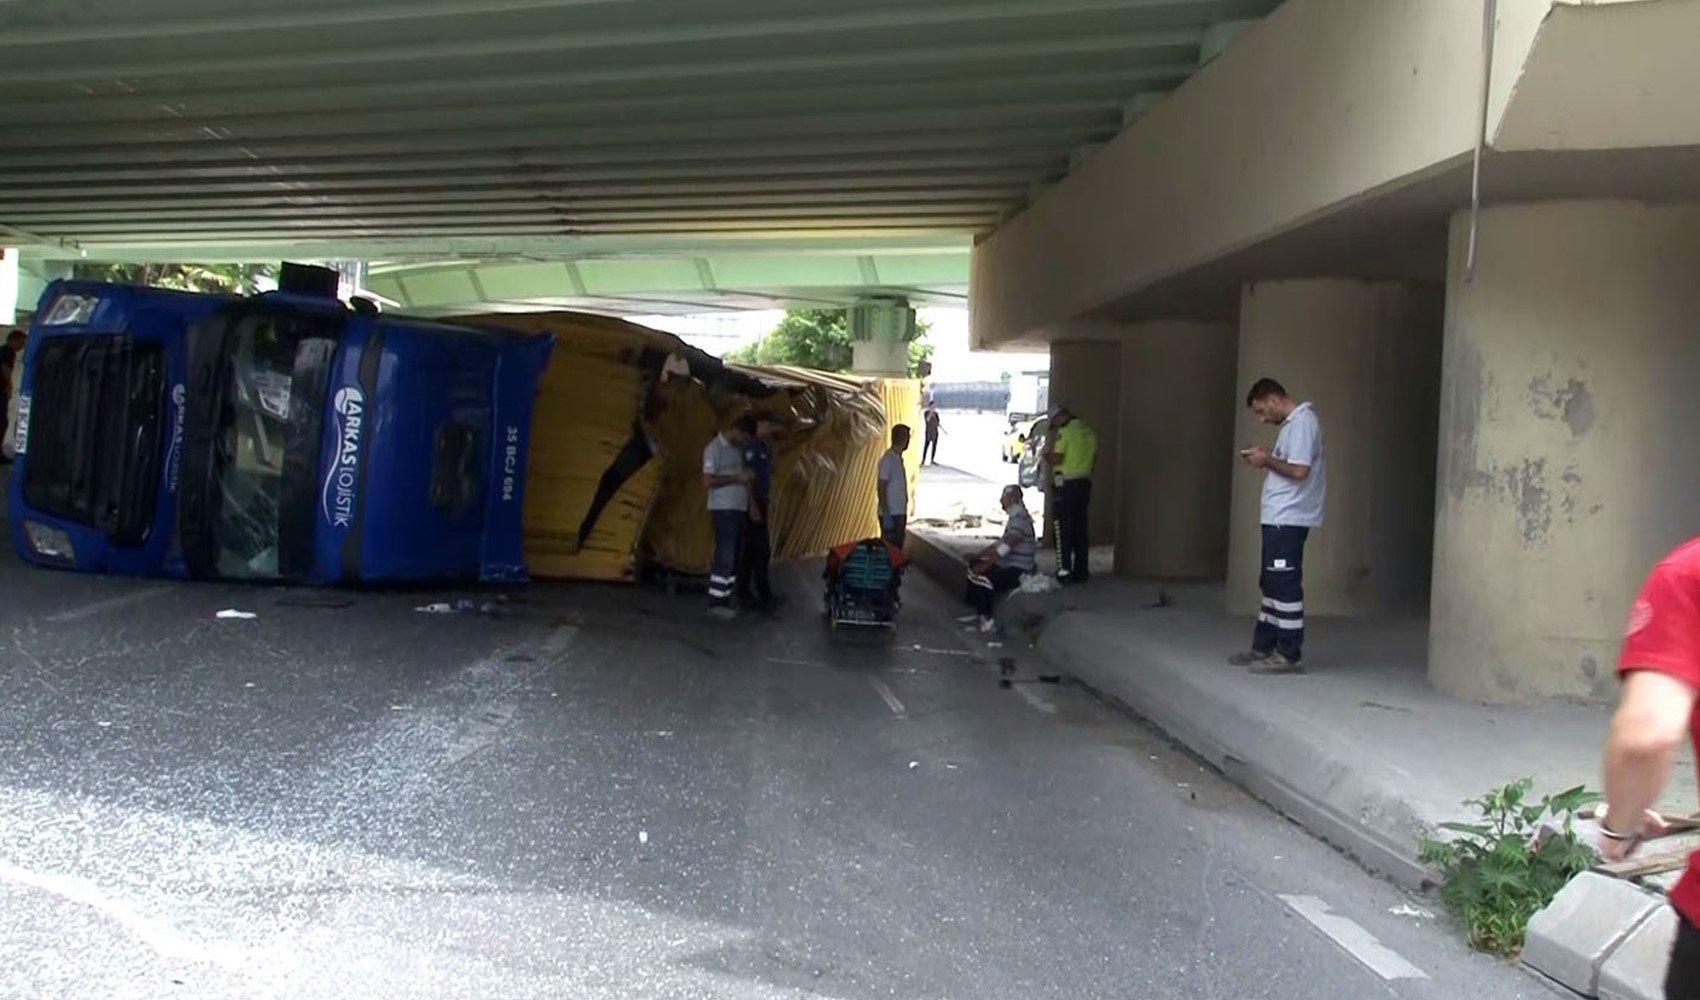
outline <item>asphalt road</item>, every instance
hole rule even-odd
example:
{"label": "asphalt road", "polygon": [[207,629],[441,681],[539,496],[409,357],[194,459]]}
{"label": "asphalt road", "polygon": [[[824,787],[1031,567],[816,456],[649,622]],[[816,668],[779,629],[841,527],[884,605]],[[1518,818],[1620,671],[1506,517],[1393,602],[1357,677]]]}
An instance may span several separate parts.
{"label": "asphalt road", "polygon": [[[896,640],[828,634],[815,612],[818,582],[802,567],[781,575],[793,605],[780,621],[710,622],[700,597],[589,587],[539,587],[503,605],[503,616],[418,614],[413,607],[459,593],[348,594],[116,581],[26,569],[6,553],[0,572],[0,994],[7,997],[948,998],[1509,998],[1553,995],[1517,969],[1468,953],[1426,900],[1411,900],[1255,803],[1144,728],[1074,689],[1027,684],[999,691],[985,655],[948,622],[956,607],[916,575]],[[254,620],[218,620],[227,607],[257,614]]]}

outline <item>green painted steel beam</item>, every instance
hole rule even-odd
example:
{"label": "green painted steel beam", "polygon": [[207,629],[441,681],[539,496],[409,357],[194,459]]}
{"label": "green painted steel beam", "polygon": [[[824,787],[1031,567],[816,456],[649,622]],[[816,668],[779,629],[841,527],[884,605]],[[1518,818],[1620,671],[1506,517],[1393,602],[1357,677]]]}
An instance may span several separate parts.
{"label": "green painted steel beam", "polygon": [[1061,121],[1049,125],[943,122],[922,116],[907,133],[879,115],[862,117],[835,115],[836,121],[804,117],[785,122],[769,119],[721,130],[690,127],[690,143],[655,126],[631,126],[563,136],[541,136],[535,130],[511,129],[366,138],[357,136],[294,142],[132,145],[97,148],[25,148],[7,155],[8,177],[92,165],[230,165],[253,171],[275,169],[277,161],[312,159],[327,163],[406,157],[417,164],[456,154],[501,149],[547,154],[550,162],[629,162],[647,159],[683,159],[713,163],[717,155],[735,161],[773,156],[820,156],[872,151],[899,153],[987,148],[1052,146],[1065,137],[1109,137],[1117,126],[1093,122]]}
{"label": "green painted steel beam", "polygon": [[[170,82],[147,93],[164,114],[186,115],[197,100],[239,102],[236,107],[249,112],[280,111],[301,107],[301,94],[338,97],[341,106],[365,107],[388,98],[415,102],[432,93],[454,101],[477,101],[481,92],[555,93],[567,97],[577,88],[603,86],[610,97],[647,86],[675,93],[682,87],[773,85],[784,77],[804,86],[825,76],[844,83],[899,79],[958,80],[966,73],[1019,73],[1032,69],[1070,72],[1137,65],[1140,51],[1165,64],[1195,63],[1202,30],[1151,35],[1140,31],[1057,38],[1032,38],[980,44],[953,44],[793,54],[778,46],[734,60],[701,55],[690,58],[598,66],[550,64],[533,69],[498,63],[481,72],[447,73],[427,63],[410,72],[365,80],[332,81],[306,71],[298,79],[271,73],[247,85],[235,80],[218,81],[218,87]],[[51,101],[61,97],[65,84],[41,85],[29,73],[0,74],[10,100]],[[90,98],[133,96],[134,90],[91,88]],[[73,116],[78,101],[60,103]],[[110,74],[96,74],[97,82],[114,79]]]}
{"label": "green painted steel beam", "polygon": [[286,120],[258,119],[241,128],[222,124],[213,129],[193,122],[105,123],[0,126],[0,147],[54,147],[153,146],[170,143],[194,146],[241,144],[249,146],[282,142],[338,142],[346,138],[441,134],[445,129],[475,135],[498,129],[527,129],[535,138],[554,134],[620,137],[624,135],[706,136],[719,129],[748,131],[767,121],[790,130],[798,121],[885,118],[903,122],[944,120],[973,123],[1066,121],[1115,114],[1123,101],[1117,92],[1072,94],[1036,99],[1030,94],[1014,94],[1001,101],[949,101],[892,94],[888,100],[845,101],[832,108],[811,108],[804,104],[772,112],[745,108],[668,113],[670,117],[638,118],[630,115],[584,114],[574,105],[549,102],[515,106],[439,109],[398,116],[377,113],[290,117]]}
{"label": "green painted steel beam", "polygon": [[971,236],[914,228],[884,227],[861,233],[838,230],[789,230],[783,233],[751,232],[632,234],[564,234],[481,236],[344,237],[336,240],[306,240],[287,234],[266,234],[245,239],[189,243],[159,235],[69,246],[53,240],[21,241],[28,260],[72,260],[154,262],[273,262],[283,259],[356,259],[389,263],[373,266],[372,273],[443,261],[542,260],[663,254],[693,256],[735,253],[783,256],[879,253],[909,255],[968,250]]}
{"label": "green painted steel beam", "polygon": [[635,5],[646,0],[416,0],[400,3],[347,4],[325,8],[307,8],[289,3],[274,11],[266,11],[251,3],[240,5],[236,11],[199,12],[191,16],[160,15],[155,4],[155,16],[139,19],[87,18],[74,22],[27,24],[18,14],[0,15],[7,47],[81,45],[102,40],[119,41],[156,37],[192,38],[237,33],[269,32],[309,26],[321,31],[360,26],[382,26],[422,19],[484,17],[513,12],[542,11],[568,7]]}
{"label": "green painted steel beam", "polygon": [[163,115],[159,101],[138,105],[91,102],[64,107],[19,101],[0,103],[0,142],[18,136],[32,144],[51,145],[83,137],[108,142],[207,137],[204,128],[245,138],[284,135],[336,134],[362,130],[399,131],[448,127],[457,122],[492,125],[500,122],[586,124],[639,120],[713,119],[806,113],[968,107],[1003,104],[1068,103],[1089,100],[1118,101],[1134,89],[1168,89],[1183,81],[1192,69],[1188,62],[1158,61],[1148,64],[1076,71],[967,76],[918,86],[913,81],[746,89],[726,92],[692,90],[653,95],[578,98],[556,93],[545,99],[528,90],[507,100],[425,97],[397,106],[376,105],[268,112],[176,109]]}
{"label": "green painted steel beam", "polygon": [[[241,52],[228,45],[209,45],[185,51],[181,36],[169,36],[169,45],[150,47],[148,36],[126,38],[112,49],[122,57],[102,60],[99,75],[133,82],[158,77],[262,76],[285,72],[321,72],[333,68],[390,66],[400,64],[436,65],[478,58],[512,59],[525,53],[570,58],[576,53],[632,59],[630,50],[660,47],[701,47],[740,40],[775,47],[789,39],[802,44],[855,32],[901,33],[892,39],[912,38],[928,26],[966,35],[975,25],[994,22],[1018,37],[1063,24],[1074,14],[1124,13],[1149,8],[1197,10],[1199,0],[1044,0],[1040,2],[1001,2],[954,5],[930,3],[892,8],[837,10],[809,16],[740,19],[715,10],[711,20],[680,24],[671,20],[615,30],[527,30],[524,21],[511,24],[508,35],[498,33],[499,22],[484,21],[477,32],[442,32],[422,40],[404,40],[392,34],[385,44],[364,44],[360,39],[328,37],[318,28],[300,34],[302,48],[287,50],[275,30],[262,50]],[[88,42],[63,43],[72,52],[53,52],[53,46],[25,46],[16,51],[0,36],[0,48],[9,58],[0,68],[0,84],[78,83],[90,76],[89,68],[65,56],[88,56]],[[1198,44],[1196,30],[1184,42],[1163,44]]]}
{"label": "green painted steel beam", "polygon": [[944,177],[920,174],[888,178],[768,178],[758,181],[703,180],[688,183],[571,185],[418,187],[400,186],[382,189],[302,188],[261,190],[189,184],[160,187],[149,191],[91,195],[84,193],[43,196],[0,187],[0,216],[25,217],[35,212],[72,216],[192,208],[257,208],[522,203],[552,202],[599,205],[633,205],[690,199],[728,204],[757,204],[782,200],[853,201],[883,200],[902,201],[971,197],[1005,197],[1023,190],[1034,171],[1019,169]]}
{"label": "green painted steel beam", "polygon": [[155,231],[163,224],[180,231],[215,231],[225,227],[246,228],[260,222],[286,230],[341,225],[378,228],[417,225],[457,225],[471,231],[487,225],[514,223],[549,223],[568,229],[587,225],[676,221],[739,220],[784,222],[834,218],[895,218],[919,220],[936,217],[993,216],[1002,208],[1002,199],[918,204],[784,205],[753,207],[667,207],[643,209],[568,209],[545,206],[529,210],[503,211],[476,209],[427,212],[400,210],[393,213],[374,213],[357,210],[332,213],[280,212],[261,215],[186,215],[135,219],[88,217],[53,221],[52,233],[74,236],[90,232],[109,234]]}
{"label": "green painted steel beam", "polygon": [[466,311],[491,302],[544,304],[583,296],[648,298],[686,293],[784,298],[791,294],[849,302],[933,287],[945,295],[960,295],[967,288],[969,252],[960,250],[923,254],[870,255],[881,281],[865,281],[861,257],[845,255],[790,256],[776,255],[744,255],[626,260],[591,260],[522,264],[453,264],[400,268],[371,274],[367,283],[373,291],[420,309]]}
{"label": "green painted steel beam", "polygon": [[1013,188],[934,193],[924,191],[862,192],[846,195],[821,195],[786,198],[767,195],[713,198],[596,198],[493,200],[461,200],[438,204],[411,202],[372,204],[273,203],[259,206],[231,206],[196,204],[120,209],[109,206],[58,210],[34,207],[0,208],[0,216],[21,227],[46,222],[61,225],[111,223],[171,223],[220,220],[275,219],[296,220],[458,218],[473,220],[511,214],[596,219],[645,218],[678,214],[682,217],[741,214],[756,217],[793,212],[838,212],[878,209],[895,212],[949,208],[996,209],[1016,194]]}
{"label": "green painted steel beam", "polygon": [[321,158],[272,161],[262,168],[250,162],[233,166],[115,165],[72,167],[36,175],[8,174],[5,191],[41,198],[62,192],[69,196],[208,190],[308,191],[324,185],[363,190],[407,189],[410,185],[460,189],[482,183],[553,186],[612,181],[710,181],[752,178],[797,180],[874,178],[920,172],[999,170],[1048,171],[1060,164],[1063,157],[1048,145],[1031,144],[1018,147],[907,151],[898,157],[887,151],[845,152],[815,156],[769,149],[767,155],[748,159],[693,160],[689,157],[647,162],[623,161],[608,155],[569,164],[532,161],[520,164],[483,154],[452,155],[427,162],[325,161]]}

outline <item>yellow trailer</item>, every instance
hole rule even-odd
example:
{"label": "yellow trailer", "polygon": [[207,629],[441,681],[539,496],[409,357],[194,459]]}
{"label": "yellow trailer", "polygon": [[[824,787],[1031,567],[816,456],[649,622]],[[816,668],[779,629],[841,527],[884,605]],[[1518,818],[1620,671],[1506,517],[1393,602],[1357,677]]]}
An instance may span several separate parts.
{"label": "yellow trailer", "polygon": [[[526,557],[533,577],[629,582],[647,565],[683,574],[706,575],[713,547],[700,473],[701,452],[713,434],[745,413],[773,414],[785,429],[775,449],[772,524],[776,559],[818,555],[837,544],[878,534],[875,469],[896,423],[919,424],[920,383],[905,379],[873,379],[793,368],[730,366],[668,334],[618,319],[587,314],[559,312],[459,317],[456,322],[553,332],[556,348],[540,386],[532,434],[524,517]],[[918,450],[906,455],[911,485],[920,467]]]}

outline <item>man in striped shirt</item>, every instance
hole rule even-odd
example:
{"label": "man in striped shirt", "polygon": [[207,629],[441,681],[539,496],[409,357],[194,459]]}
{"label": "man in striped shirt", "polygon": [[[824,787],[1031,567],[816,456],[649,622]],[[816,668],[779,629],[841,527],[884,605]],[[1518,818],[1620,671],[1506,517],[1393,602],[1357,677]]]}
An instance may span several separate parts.
{"label": "man in striped shirt", "polygon": [[1013,590],[1020,585],[1023,576],[1034,572],[1037,541],[1033,519],[1025,506],[1021,487],[1013,485],[1004,487],[1000,502],[1007,515],[1005,530],[999,540],[978,554],[970,563],[967,579],[967,601],[975,611],[959,621],[983,633],[991,633],[995,628],[993,609],[996,598]]}

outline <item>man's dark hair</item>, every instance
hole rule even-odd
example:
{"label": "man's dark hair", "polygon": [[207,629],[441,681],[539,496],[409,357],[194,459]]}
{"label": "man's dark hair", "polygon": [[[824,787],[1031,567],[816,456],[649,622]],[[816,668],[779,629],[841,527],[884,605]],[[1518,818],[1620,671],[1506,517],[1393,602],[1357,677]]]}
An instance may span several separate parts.
{"label": "man's dark hair", "polygon": [[1246,397],[1246,406],[1250,407],[1256,403],[1274,396],[1287,396],[1288,394],[1284,387],[1274,379],[1265,377],[1259,379],[1253,384]]}
{"label": "man's dark hair", "polygon": [[7,346],[11,346],[14,341],[21,343],[27,340],[27,336],[23,330],[14,329],[8,335],[6,339]]}
{"label": "man's dark hair", "polygon": [[736,428],[742,433],[748,435],[753,436],[757,433],[758,419],[756,415],[752,414],[745,414],[739,418],[736,424]]}
{"label": "man's dark hair", "polygon": [[894,444],[900,439],[906,441],[912,439],[912,430],[907,424],[899,424],[893,427],[891,437]]}

